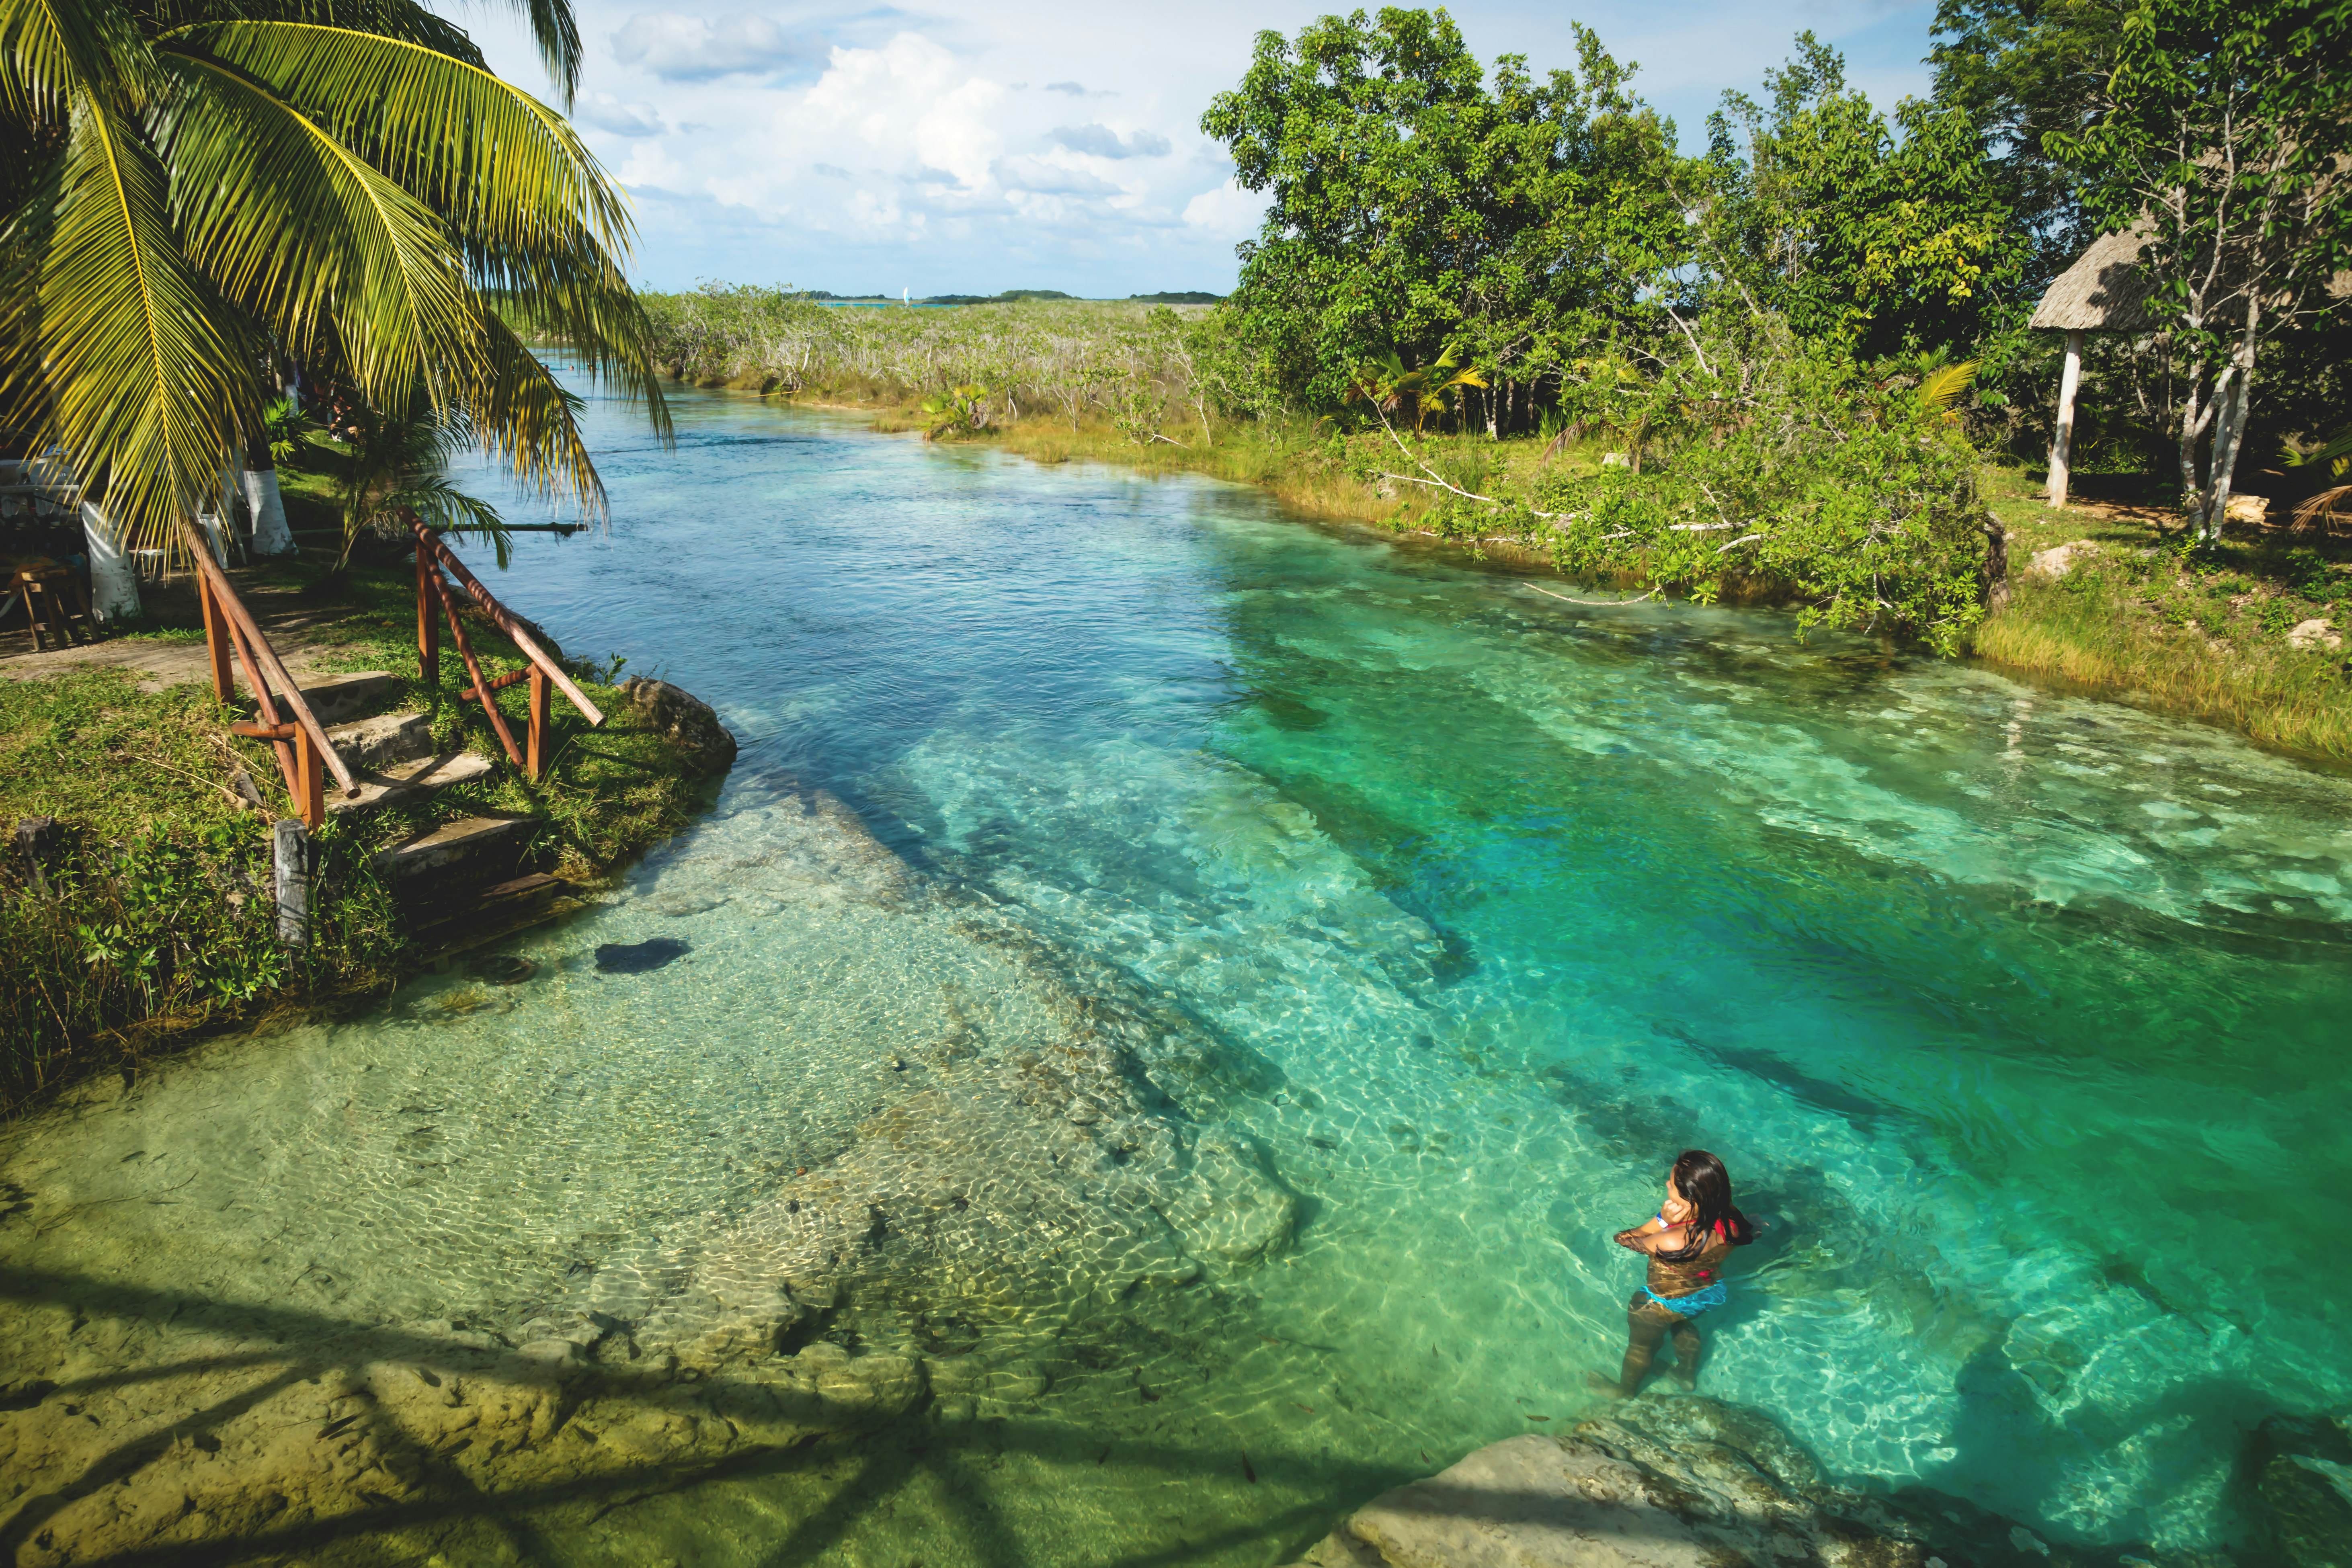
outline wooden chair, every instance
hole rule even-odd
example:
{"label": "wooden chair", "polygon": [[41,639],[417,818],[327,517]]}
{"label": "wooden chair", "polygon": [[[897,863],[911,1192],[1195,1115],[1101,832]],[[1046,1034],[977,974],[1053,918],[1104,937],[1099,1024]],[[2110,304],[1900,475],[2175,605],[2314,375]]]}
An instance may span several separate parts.
{"label": "wooden chair", "polygon": [[21,567],[16,571],[10,584],[13,596],[22,602],[37,652],[47,647],[52,637],[59,648],[95,642],[91,612],[79,576],[68,569],[55,565]]}

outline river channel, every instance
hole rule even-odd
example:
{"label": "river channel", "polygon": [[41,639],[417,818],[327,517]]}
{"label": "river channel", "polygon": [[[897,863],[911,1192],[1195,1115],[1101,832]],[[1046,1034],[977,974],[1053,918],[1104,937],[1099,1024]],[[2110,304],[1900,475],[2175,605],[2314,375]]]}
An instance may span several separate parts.
{"label": "river channel", "polygon": [[[1714,1149],[1763,1230],[1707,1330],[1702,1391],[1763,1409],[1853,1485],[1936,1488],[2070,1542],[2230,1545],[2231,1465],[2265,1415],[2352,1405],[2352,1262],[2336,1238],[2352,1220],[2352,782],[2210,729],[1733,610],[1566,603],[1560,584],[1285,515],[1257,491],[936,445],[739,394],[679,392],[672,451],[612,404],[591,404],[610,531],[523,540],[495,589],[582,656],[614,652],[711,701],[743,746],[713,810],[587,913],[509,942],[532,977],[423,976],[372,1015],[207,1048],[112,1103],[10,1130],[0,1176],[79,1195],[37,1238],[0,1226],[0,1260],[47,1278],[310,1315],[324,1325],[471,1324],[511,1341],[594,1279],[614,1318],[658,1316],[670,1282],[742,1246],[784,1184],[856,1155],[891,1114],[917,1120],[898,1177],[962,1211],[955,1073],[1050,1032],[1122,1042],[1145,1122],[1251,1166],[1282,1223],[1224,1247],[1203,1219],[1173,1261],[1099,1265],[1085,1206],[1118,1173],[988,1234],[1067,1268],[936,1251],[837,1305],[825,1331],[855,1357],[1018,1348],[1017,1371],[860,1437],[713,1469],[600,1510],[551,1490],[517,1552],[576,1563],[1277,1563],[1383,1486],[1591,1408],[1583,1373],[1614,1364],[1638,1266],[1609,1236],[1649,1215],[1677,1150]],[[687,951],[645,973],[600,972],[595,948],[663,937]],[[897,1214],[868,1236],[887,1278]]]}

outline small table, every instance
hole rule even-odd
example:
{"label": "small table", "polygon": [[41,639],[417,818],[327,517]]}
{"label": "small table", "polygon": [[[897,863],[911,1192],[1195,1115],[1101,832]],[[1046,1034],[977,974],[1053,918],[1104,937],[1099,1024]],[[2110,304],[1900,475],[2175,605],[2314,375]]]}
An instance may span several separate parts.
{"label": "small table", "polygon": [[23,602],[36,652],[45,649],[52,637],[60,648],[95,641],[89,602],[78,574],[66,567],[52,564],[18,567],[9,582],[10,595]]}

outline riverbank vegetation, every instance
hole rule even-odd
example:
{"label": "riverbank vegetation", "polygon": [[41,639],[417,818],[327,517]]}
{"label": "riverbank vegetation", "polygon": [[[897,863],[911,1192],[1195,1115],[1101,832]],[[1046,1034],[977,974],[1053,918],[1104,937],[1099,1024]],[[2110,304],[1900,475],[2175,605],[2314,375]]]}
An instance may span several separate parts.
{"label": "riverbank vegetation", "polygon": [[[9,984],[0,990],[0,1115],[58,1083],[139,1060],[191,1033],[376,994],[431,954],[371,859],[383,845],[467,815],[526,816],[538,821],[525,864],[591,889],[624,861],[682,827],[707,795],[692,760],[651,726],[614,683],[621,659],[566,661],[610,721],[597,731],[559,711],[553,770],[537,784],[506,770],[362,816],[332,817],[315,837],[323,887],[305,946],[280,943],[271,889],[271,816],[259,804],[277,770],[267,744],[227,734],[207,686],[190,681],[145,691],[132,668],[88,668],[0,682],[0,822],[50,818],[57,826],[0,858],[0,950],[8,953]],[[396,674],[398,705],[428,710],[438,750],[497,750],[479,710],[425,689],[415,650],[413,563],[371,558],[363,546],[358,561],[337,571],[333,548],[239,574],[248,594],[293,593],[315,614],[309,655],[321,671],[378,669]],[[468,618],[468,633],[489,679],[523,667],[522,656],[486,620]],[[201,629],[166,611],[148,639],[201,644]],[[521,687],[498,697],[513,727],[525,725]]]}
{"label": "riverbank vegetation", "polygon": [[[1935,93],[1884,111],[1846,83],[1840,57],[1807,34],[1756,96],[1728,92],[1693,156],[1596,36],[1580,28],[1576,64],[1538,76],[1523,59],[1475,60],[1444,12],[1381,11],[1260,36],[1249,71],[1202,119],[1269,209],[1225,303],[1188,310],[1053,300],[924,310],[835,310],[791,289],[721,286],[646,299],[655,361],[675,377],[871,410],[938,438],[988,438],[1047,459],[1088,455],[1265,483],[1302,508],[1528,555],[1624,591],[1785,601],[1805,626],[1845,626],[2118,689],[2230,721],[2275,743],[2352,755],[2352,689],[2336,637],[2347,553],[2332,510],[2293,504],[2341,480],[2324,445],[2347,420],[2352,327],[2329,284],[2352,239],[2352,199],[2327,174],[2344,89],[2315,63],[2352,25],[2339,6],[2096,4],[2054,11],[1997,0],[1948,0],[1937,16]],[[2092,341],[2074,451],[2085,490],[2137,503],[2046,509],[2032,493],[2053,436],[2060,337],[2027,324],[2042,289],[2132,201],[2150,201],[2158,133],[2173,137],[2171,216],[2149,228],[2140,265],[2151,325]],[[2090,538],[2074,588],[2052,589],[2029,571],[2038,551]],[[2221,526],[2250,477],[2272,504],[2264,521]],[[2231,291],[2184,282],[2199,256],[2225,276],[2266,281]]]}

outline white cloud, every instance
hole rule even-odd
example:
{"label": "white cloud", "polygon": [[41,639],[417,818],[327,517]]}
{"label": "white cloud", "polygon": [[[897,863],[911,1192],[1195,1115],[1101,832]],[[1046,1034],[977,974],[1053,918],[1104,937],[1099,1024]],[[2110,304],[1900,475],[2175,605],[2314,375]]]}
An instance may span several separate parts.
{"label": "white cloud", "polygon": [[1187,226],[1221,237],[1244,238],[1256,230],[1265,209],[1265,198],[1243,190],[1230,182],[1193,196],[1182,209],[1182,220]]}
{"label": "white cloud", "polygon": [[769,18],[742,13],[713,18],[671,12],[635,14],[610,37],[615,58],[670,81],[704,81],[732,74],[769,72],[815,58],[820,47],[814,40],[793,36]]}
{"label": "white cloud", "polygon": [[604,92],[583,92],[574,105],[573,119],[591,127],[627,137],[642,137],[661,134],[667,130],[658,112],[649,105],[626,103]]}
{"label": "white cloud", "polygon": [[1006,189],[1045,195],[1082,196],[1108,196],[1122,194],[1122,188],[1086,171],[1041,159],[1023,156],[998,160],[992,172]]}
{"label": "white cloud", "polygon": [[1134,157],[1162,157],[1171,150],[1168,138],[1149,131],[1136,131],[1123,138],[1116,132],[1097,122],[1080,126],[1056,128],[1049,133],[1051,140],[1073,152],[1114,160]]}

